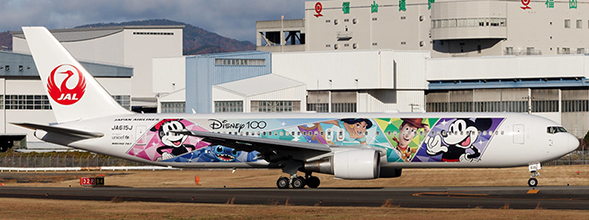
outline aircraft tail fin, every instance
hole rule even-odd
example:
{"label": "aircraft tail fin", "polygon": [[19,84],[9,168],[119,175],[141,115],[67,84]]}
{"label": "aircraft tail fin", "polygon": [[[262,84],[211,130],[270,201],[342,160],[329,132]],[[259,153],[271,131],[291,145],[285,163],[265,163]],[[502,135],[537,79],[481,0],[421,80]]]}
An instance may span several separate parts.
{"label": "aircraft tail fin", "polygon": [[121,107],[111,96],[89,73],[59,42],[45,27],[22,27],[23,31],[36,66],[52,107],[56,119],[58,123],[73,121],[82,119],[97,118],[111,115],[128,114],[129,111]]}

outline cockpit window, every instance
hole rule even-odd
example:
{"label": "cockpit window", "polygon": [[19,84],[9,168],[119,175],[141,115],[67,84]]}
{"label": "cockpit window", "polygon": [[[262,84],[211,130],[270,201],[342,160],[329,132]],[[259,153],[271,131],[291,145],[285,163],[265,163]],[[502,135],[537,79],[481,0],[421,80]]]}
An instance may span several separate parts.
{"label": "cockpit window", "polygon": [[567,132],[565,128],[560,126],[549,126],[551,127],[547,127],[547,133],[551,134],[560,133],[562,132],[565,133]]}

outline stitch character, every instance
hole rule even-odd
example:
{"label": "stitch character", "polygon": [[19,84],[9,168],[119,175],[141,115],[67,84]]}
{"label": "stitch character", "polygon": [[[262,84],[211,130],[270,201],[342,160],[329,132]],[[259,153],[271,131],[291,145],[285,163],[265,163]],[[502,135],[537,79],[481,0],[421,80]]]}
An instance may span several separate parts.
{"label": "stitch character", "polygon": [[[472,120],[464,118],[460,118],[451,123],[447,131],[443,131],[433,137],[428,136],[425,141],[427,145],[427,154],[431,156],[442,154],[442,161],[447,162],[461,162],[466,161],[473,162],[473,160],[481,155],[479,149],[474,146],[479,136],[479,131],[488,130],[492,124],[492,119],[485,118]],[[469,149],[472,150],[472,154],[466,151]]]}
{"label": "stitch character", "polygon": [[176,119],[166,119],[168,120],[163,120],[154,126],[150,131],[157,131],[159,137],[161,141],[164,145],[157,148],[157,152],[162,156],[157,160],[166,160],[189,152],[188,147],[192,151],[196,149],[195,146],[188,144],[184,144],[187,138],[187,135],[175,133],[170,131],[178,131],[186,129],[184,125]]}

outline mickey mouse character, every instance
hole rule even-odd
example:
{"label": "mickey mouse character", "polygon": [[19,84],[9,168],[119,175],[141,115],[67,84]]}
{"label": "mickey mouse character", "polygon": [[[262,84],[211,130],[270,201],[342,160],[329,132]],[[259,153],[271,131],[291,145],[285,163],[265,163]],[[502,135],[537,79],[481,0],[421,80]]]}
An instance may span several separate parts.
{"label": "mickey mouse character", "polygon": [[196,150],[195,145],[183,144],[186,139],[187,139],[187,135],[171,132],[172,131],[178,131],[186,129],[184,125],[177,119],[166,119],[161,121],[153,127],[152,127],[151,131],[157,131],[159,137],[161,141],[164,145],[157,148],[157,152],[162,156],[157,160],[165,160],[190,152],[186,149],[190,147],[191,151]]}
{"label": "mickey mouse character", "polygon": [[[472,120],[470,119],[460,118],[457,119],[449,126],[448,131],[443,130],[440,134],[436,134],[433,138],[428,136],[425,142],[427,145],[427,154],[431,156],[442,154],[442,162],[460,162],[467,161],[471,162],[482,154],[480,152],[474,145],[479,136],[479,131],[488,130],[492,124],[492,119],[485,118]],[[475,153],[465,152],[469,149]]]}

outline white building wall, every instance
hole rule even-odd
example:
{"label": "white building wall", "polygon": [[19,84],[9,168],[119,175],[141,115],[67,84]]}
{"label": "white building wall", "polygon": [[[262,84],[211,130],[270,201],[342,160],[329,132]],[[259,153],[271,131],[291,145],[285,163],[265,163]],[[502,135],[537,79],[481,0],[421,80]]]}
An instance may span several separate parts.
{"label": "white building wall", "polygon": [[[335,1],[305,1],[305,23],[306,39],[305,46],[306,51],[364,50],[369,49],[423,50],[431,50],[431,45],[429,35],[429,30],[431,23],[427,0],[417,1],[406,1],[406,11],[400,10],[398,0],[384,0],[379,1],[365,0],[350,1],[346,0],[339,0]],[[342,6],[344,2],[349,2],[350,9],[348,14],[343,13]],[[315,8],[316,3],[322,4],[322,9],[319,16]],[[378,11],[373,12],[371,6],[378,3]],[[342,35],[347,35],[350,39],[337,39]]]}
{"label": "white building wall", "polygon": [[421,112],[425,105],[424,90],[418,90],[412,91],[410,90],[371,90],[359,92],[357,96],[358,102],[358,112],[381,112],[395,110],[403,112]]}
{"label": "white building wall", "polygon": [[[132,84],[132,97],[154,97],[153,86],[152,68],[153,66],[152,59],[155,57],[178,57],[182,56],[182,29],[125,29],[123,35],[124,33],[123,51],[124,49],[124,65],[133,66],[134,68],[134,74]],[[135,32],[170,32],[174,35],[142,35],[132,34]]]}
{"label": "white building wall", "polygon": [[517,78],[562,77],[589,77],[588,67],[585,63],[589,64],[587,56],[581,55],[552,55],[548,56],[511,56],[489,57],[465,58],[447,58],[427,59],[426,64],[427,72],[426,76],[428,81],[437,80],[454,80],[477,79],[494,79]]}
{"label": "white building wall", "polygon": [[185,57],[171,57],[167,58],[153,58],[153,89],[154,93],[163,93],[161,94],[171,93],[185,88],[186,62]]}
{"label": "white building wall", "polygon": [[94,78],[112,95],[130,95],[131,93],[131,79],[129,78],[104,78],[100,77],[102,78]]}
{"label": "white building wall", "polygon": [[369,89],[380,88],[393,88],[392,71],[392,62],[381,62],[380,51],[357,51],[355,52],[309,52],[275,53],[272,54],[272,72],[279,75],[305,83],[309,90]]}
{"label": "white building wall", "polygon": [[62,43],[75,58],[79,60],[94,62],[98,62],[113,65],[125,65],[124,54],[125,53],[123,45],[123,36],[122,32],[120,32],[115,34],[99,38],[89,40],[70,42],[64,42]]}

